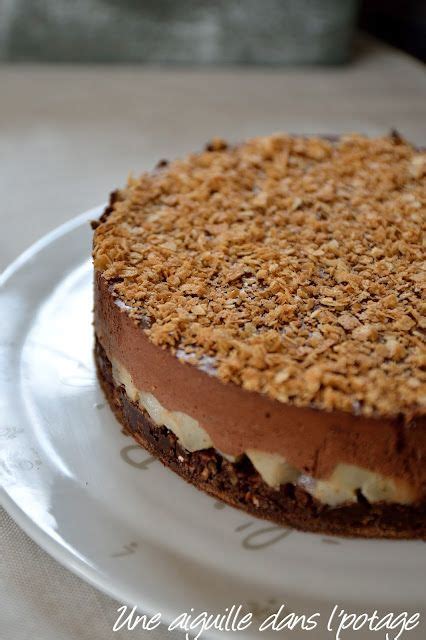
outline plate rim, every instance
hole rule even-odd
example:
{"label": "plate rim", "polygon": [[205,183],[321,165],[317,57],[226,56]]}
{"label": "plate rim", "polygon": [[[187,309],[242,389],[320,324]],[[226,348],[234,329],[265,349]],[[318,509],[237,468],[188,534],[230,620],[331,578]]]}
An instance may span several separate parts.
{"label": "plate rim", "polygon": [[8,264],[0,273],[0,288],[6,285],[16,272],[25,265],[28,260],[38,254],[55,240],[80,226],[85,222],[90,221],[91,217],[96,218],[108,204],[104,203],[95,207],[93,207],[78,215],[73,217],[52,229],[32,243]]}
{"label": "plate rim", "polygon": [[[117,597],[115,592],[110,587],[107,578],[102,579],[102,573],[91,567],[59,541],[52,537],[34,522],[28,514],[24,512],[8,493],[2,484],[0,490],[0,505],[14,522],[18,525],[31,540],[63,567],[116,601]],[[5,287],[19,270],[27,265],[28,261],[38,254],[55,241],[70,232],[76,229],[92,219],[97,219],[108,204],[103,203],[84,212],[66,221],[45,234],[25,249],[10,263],[3,270],[0,274],[0,292]],[[134,606],[140,606],[131,598],[130,594],[125,594],[124,601]],[[147,606],[145,610],[149,612],[151,607]]]}

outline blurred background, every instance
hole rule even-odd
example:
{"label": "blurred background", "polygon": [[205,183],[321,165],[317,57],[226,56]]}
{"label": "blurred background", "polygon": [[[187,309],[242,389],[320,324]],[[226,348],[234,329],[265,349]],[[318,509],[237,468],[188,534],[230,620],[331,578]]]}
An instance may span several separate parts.
{"label": "blurred background", "polygon": [[155,63],[198,64],[341,64],[349,61],[353,53],[354,33],[360,28],[371,33],[421,59],[426,60],[426,0],[128,0],[0,0],[0,60],[16,62],[40,61],[45,62]]}

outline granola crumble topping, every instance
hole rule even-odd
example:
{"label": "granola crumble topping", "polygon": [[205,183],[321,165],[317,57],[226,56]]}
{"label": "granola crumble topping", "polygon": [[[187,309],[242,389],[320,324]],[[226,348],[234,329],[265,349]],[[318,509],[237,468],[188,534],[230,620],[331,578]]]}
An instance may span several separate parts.
{"label": "granola crumble topping", "polygon": [[128,185],[117,193],[108,216],[104,216],[94,232],[94,264],[135,319],[144,320],[143,329],[153,343],[172,350],[186,362],[197,365],[222,379],[284,402],[330,410],[337,409],[365,415],[402,415],[406,421],[425,413],[426,397],[425,297],[426,155],[396,136],[371,139],[358,135],[347,135],[334,142],[319,138],[277,135],[250,140],[231,148],[223,140],[213,140],[205,151],[171,163],[163,163],[152,173],[129,179]]}

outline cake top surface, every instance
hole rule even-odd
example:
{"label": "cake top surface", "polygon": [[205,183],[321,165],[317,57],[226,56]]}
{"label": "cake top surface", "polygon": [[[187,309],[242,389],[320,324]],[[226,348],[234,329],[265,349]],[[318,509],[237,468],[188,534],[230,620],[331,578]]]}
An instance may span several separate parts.
{"label": "cake top surface", "polygon": [[372,139],[352,134],[333,141],[319,138],[278,135],[256,138],[231,148],[222,140],[213,140],[205,151],[171,163],[162,162],[153,173],[129,179],[127,186],[116,193],[110,208],[96,228],[94,242],[94,266],[111,284],[112,290],[127,306],[153,343],[172,350],[182,360],[243,388],[264,393],[282,402],[365,415],[403,415],[407,421],[426,411],[425,287],[426,157],[396,135]]}

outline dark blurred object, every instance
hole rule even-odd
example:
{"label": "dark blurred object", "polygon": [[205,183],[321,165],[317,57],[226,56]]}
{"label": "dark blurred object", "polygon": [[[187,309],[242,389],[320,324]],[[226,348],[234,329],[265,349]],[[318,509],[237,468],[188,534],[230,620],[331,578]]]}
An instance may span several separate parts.
{"label": "dark blurred object", "polygon": [[293,64],[337,64],[345,62],[350,58],[352,40],[357,18],[359,0],[0,0],[0,59],[16,61],[89,62],[134,62],[196,64],[210,63]]}
{"label": "dark blurred object", "polygon": [[360,24],[363,29],[392,45],[403,50],[425,62],[426,62],[426,0],[364,0],[361,7]]}

